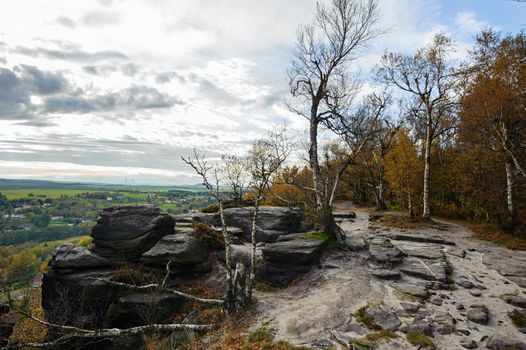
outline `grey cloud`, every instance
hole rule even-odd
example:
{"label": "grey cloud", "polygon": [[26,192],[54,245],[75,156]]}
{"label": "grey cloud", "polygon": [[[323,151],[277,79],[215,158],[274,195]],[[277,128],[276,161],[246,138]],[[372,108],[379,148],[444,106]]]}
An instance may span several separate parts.
{"label": "grey cloud", "polygon": [[158,73],[155,77],[155,82],[159,84],[165,84],[169,82],[174,79],[176,79],[181,83],[185,83],[186,81],[185,77],[175,72],[160,72],[162,73]]}
{"label": "grey cloud", "polygon": [[[180,160],[180,156],[189,156],[194,150],[190,147],[173,146],[159,143],[142,142],[130,137],[125,137],[121,140],[90,139],[80,134],[65,135],[61,134],[49,134],[39,138],[26,138],[13,141],[7,141],[3,142],[8,148],[20,150],[33,149],[36,145],[45,146],[45,150],[40,150],[35,153],[25,153],[17,154],[17,160],[29,162],[35,161],[48,162],[68,162],[85,165],[156,168],[191,172],[190,168]],[[219,157],[221,153],[211,150],[206,150],[206,157]],[[9,154],[0,152],[0,160],[8,160]]]}
{"label": "grey cloud", "polygon": [[135,64],[131,62],[128,63],[121,67],[121,70],[123,74],[129,76],[133,76],[139,72],[139,67]]}
{"label": "grey cloud", "polygon": [[36,108],[31,102],[31,95],[45,96],[62,92],[66,89],[68,84],[62,75],[58,73],[42,71],[35,67],[22,65],[16,67],[12,70],[5,68],[0,68],[0,118],[5,119],[22,119],[29,120],[35,117],[34,113]]}
{"label": "grey cloud", "polygon": [[29,117],[33,107],[30,101],[30,96],[29,91],[26,90],[22,81],[13,71],[5,68],[0,68],[0,118],[5,119],[16,119],[22,117],[22,116]]}
{"label": "grey cloud", "polygon": [[126,55],[120,52],[111,50],[94,52],[88,52],[76,49],[74,50],[56,50],[39,47],[33,49],[21,46],[17,46],[14,50],[14,52],[20,54],[32,57],[45,57],[51,59],[57,59],[84,63],[88,63],[107,60],[123,60],[128,59]]}
{"label": "grey cloud", "polygon": [[35,67],[31,66],[22,65],[22,75],[21,79],[29,86],[29,90],[39,95],[46,95],[58,93],[64,91],[68,85],[67,82],[62,75],[58,73],[48,72],[44,72]]}
{"label": "grey cloud", "polygon": [[81,68],[87,73],[98,76],[106,77],[115,72],[120,70],[123,74],[131,77],[135,75],[140,71],[140,67],[135,64],[131,62],[129,62],[119,67],[118,65],[109,65],[105,64],[97,65],[86,65]]}
{"label": "grey cloud", "polygon": [[64,16],[60,15],[62,16],[57,17],[54,22],[55,23],[60,25],[71,29],[75,28],[75,23],[71,18]]}
{"label": "grey cloud", "polygon": [[25,121],[18,123],[15,124],[17,125],[21,125],[25,126],[38,127],[38,128],[43,127],[47,127],[56,126],[58,125],[48,120],[42,119],[32,119],[30,120]]}
{"label": "grey cloud", "polygon": [[99,65],[93,66],[95,65],[90,65],[88,66],[83,66],[82,69],[86,72],[93,75],[105,77],[118,70],[115,66],[105,65]]}
{"label": "grey cloud", "polygon": [[117,24],[120,20],[119,14],[105,11],[94,10],[87,13],[82,16],[81,21],[84,25],[91,26],[97,26],[97,27],[110,25]]}
{"label": "grey cloud", "polygon": [[201,95],[206,97],[211,100],[217,103],[231,105],[229,104],[242,103],[242,98],[231,93],[223,89],[218,86],[212,81],[200,78],[198,81],[198,89]]}
{"label": "grey cloud", "polygon": [[150,87],[142,86],[134,86],[117,92],[88,98],[83,96],[58,96],[46,98],[44,110],[50,113],[86,113],[100,111],[108,111],[120,109],[149,109],[168,108],[178,104],[184,104],[181,100]]}
{"label": "grey cloud", "polygon": [[0,63],[2,64],[6,64],[7,62],[7,61],[6,57],[2,56],[0,56]]}

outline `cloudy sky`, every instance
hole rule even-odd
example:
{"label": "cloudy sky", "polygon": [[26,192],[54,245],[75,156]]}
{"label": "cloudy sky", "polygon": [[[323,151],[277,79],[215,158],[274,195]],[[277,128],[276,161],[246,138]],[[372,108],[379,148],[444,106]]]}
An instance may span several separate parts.
{"label": "cloudy sky", "polygon": [[[289,130],[300,135],[306,121],[285,111],[284,105],[288,97],[286,74],[298,24],[310,22],[316,0],[84,0],[18,0],[4,3],[0,12],[0,178],[29,178],[120,183],[134,179],[135,183],[166,184],[193,183],[197,180],[179,159],[195,146],[212,158],[224,152],[243,152],[255,138],[263,136],[273,124],[286,124]],[[436,32],[443,32],[453,37],[458,47],[457,55],[461,57],[472,42],[474,34],[484,27],[491,26],[505,32],[517,32],[526,25],[526,4],[505,0],[378,0],[381,10],[380,26],[389,31],[366,49],[357,65],[364,79],[383,51],[390,50],[410,52],[428,42]]]}

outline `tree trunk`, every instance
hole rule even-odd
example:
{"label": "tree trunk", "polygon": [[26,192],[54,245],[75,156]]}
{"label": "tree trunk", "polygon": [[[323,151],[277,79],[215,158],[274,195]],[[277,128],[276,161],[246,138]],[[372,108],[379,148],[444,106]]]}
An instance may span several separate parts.
{"label": "tree trunk", "polygon": [[256,252],[256,242],[257,218],[259,210],[259,200],[257,197],[254,204],[255,206],[254,212],[252,214],[251,243],[252,245],[251,257],[250,276],[250,280],[247,287],[247,296],[249,302],[252,296],[252,291],[253,283],[255,279]]}
{"label": "tree trunk", "polygon": [[317,141],[318,131],[318,124],[319,124],[317,115],[318,103],[314,102],[311,109],[310,127],[309,138],[310,138],[309,157],[309,161],[313,176],[313,180],[316,197],[316,204],[317,212],[327,235],[338,240],[338,242],[343,243],[340,230],[334,219],[325,188],[318,157],[318,145]]}
{"label": "tree trunk", "polygon": [[514,176],[513,171],[513,167],[512,160],[508,157],[505,164],[506,172],[506,187],[507,201],[508,221],[509,229],[513,229],[515,219],[515,215],[513,195]]}
{"label": "tree trunk", "polygon": [[[424,158],[425,164],[424,168],[423,191],[423,212],[422,217],[425,219],[430,219],[431,215],[429,198],[430,196],[430,178],[431,158],[431,154],[432,132],[431,127],[432,126],[428,125],[426,129],[425,153]],[[432,121],[427,121],[430,123]]]}
{"label": "tree trunk", "polygon": [[251,283],[250,276],[248,276],[247,271],[244,264],[238,261],[233,277],[231,293],[227,295],[225,302],[225,307],[228,313],[237,315],[241,313],[245,310],[249,303],[247,297],[247,286]]}
{"label": "tree trunk", "polygon": [[378,187],[378,192],[377,209],[380,210],[386,210],[387,208],[384,197],[384,184],[383,179],[380,179],[380,181]]}
{"label": "tree trunk", "polygon": [[222,227],[222,232],[225,243],[225,263],[227,286],[225,301],[225,304],[227,311],[232,309],[232,304],[235,297],[235,292],[233,286],[234,285],[232,277],[231,256],[231,244],[230,237],[228,233],[227,226],[224,215],[223,204],[220,199],[218,202],[220,218]]}
{"label": "tree trunk", "polygon": [[412,201],[412,197],[410,193],[408,191],[408,214],[410,218],[412,218],[414,214],[413,212]]}

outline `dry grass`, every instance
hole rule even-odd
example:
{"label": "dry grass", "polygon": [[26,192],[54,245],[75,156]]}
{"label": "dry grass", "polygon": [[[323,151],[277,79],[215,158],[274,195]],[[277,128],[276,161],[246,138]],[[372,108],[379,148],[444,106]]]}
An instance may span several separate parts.
{"label": "dry grass", "polygon": [[398,228],[403,229],[416,229],[421,228],[432,227],[435,223],[431,220],[426,220],[419,216],[409,217],[408,215],[400,213],[385,213],[380,216],[372,215],[372,220],[386,227]]}
{"label": "dry grass", "polygon": [[508,313],[508,316],[516,327],[518,328],[522,328],[526,327],[526,312],[522,312],[518,310],[512,310],[514,311]]}
{"label": "dry grass", "polygon": [[526,250],[526,237],[522,237],[508,234],[503,231],[495,225],[489,224],[469,224],[467,225],[473,232],[475,237],[482,240],[489,241],[494,243],[505,247],[512,250]]}
{"label": "dry grass", "polygon": [[256,328],[251,330],[247,329],[247,325],[251,323],[250,317],[240,320],[232,321],[226,321],[222,328],[214,332],[210,333],[196,342],[196,349],[219,350],[223,350],[227,349],[232,350],[310,350],[306,347],[298,347],[284,341],[275,341],[274,337],[275,331],[267,324],[263,324]]}
{"label": "dry grass", "polygon": [[[20,317],[16,322],[14,326],[12,335],[10,336],[9,341],[15,343],[21,343],[21,344],[34,342],[37,343],[42,342],[47,333],[47,327],[37,322],[25,317]],[[44,319],[44,312],[41,306],[41,291],[39,287],[34,289],[28,290],[28,294],[24,296],[28,302],[27,307],[33,315],[41,319]],[[22,347],[22,349],[29,349],[32,347]]]}
{"label": "dry grass", "polygon": [[444,220],[470,229],[473,233],[473,237],[485,241],[489,241],[512,250],[526,250],[526,236],[517,234],[517,235],[507,233],[501,228],[495,224],[484,222],[472,222],[464,220],[460,220],[444,219]]}

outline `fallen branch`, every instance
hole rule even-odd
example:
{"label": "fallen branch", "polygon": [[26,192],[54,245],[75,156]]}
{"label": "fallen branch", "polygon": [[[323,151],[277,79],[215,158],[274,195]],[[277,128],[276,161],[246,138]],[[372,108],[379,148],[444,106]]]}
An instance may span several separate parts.
{"label": "fallen branch", "polygon": [[224,301],[219,299],[207,299],[201,298],[179,291],[170,288],[166,288],[161,285],[154,283],[146,285],[138,286],[125,283],[108,280],[100,278],[94,278],[97,280],[105,283],[122,287],[135,290],[147,290],[156,288],[168,293],[180,296],[189,300],[205,304],[211,305],[224,306]]}
{"label": "fallen branch", "polygon": [[112,285],[123,287],[128,289],[139,290],[143,290],[158,289],[171,294],[177,295],[184,298],[192,301],[210,305],[224,306],[224,300],[214,299],[207,299],[201,298],[188,294],[169,288],[164,287],[168,279],[171,272],[170,267],[172,260],[169,260],[166,265],[166,273],[163,279],[161,284],[155,283],[144,285],[138,286],[134,284],[123,283],[100,278],[94,278],[95,280]]}

